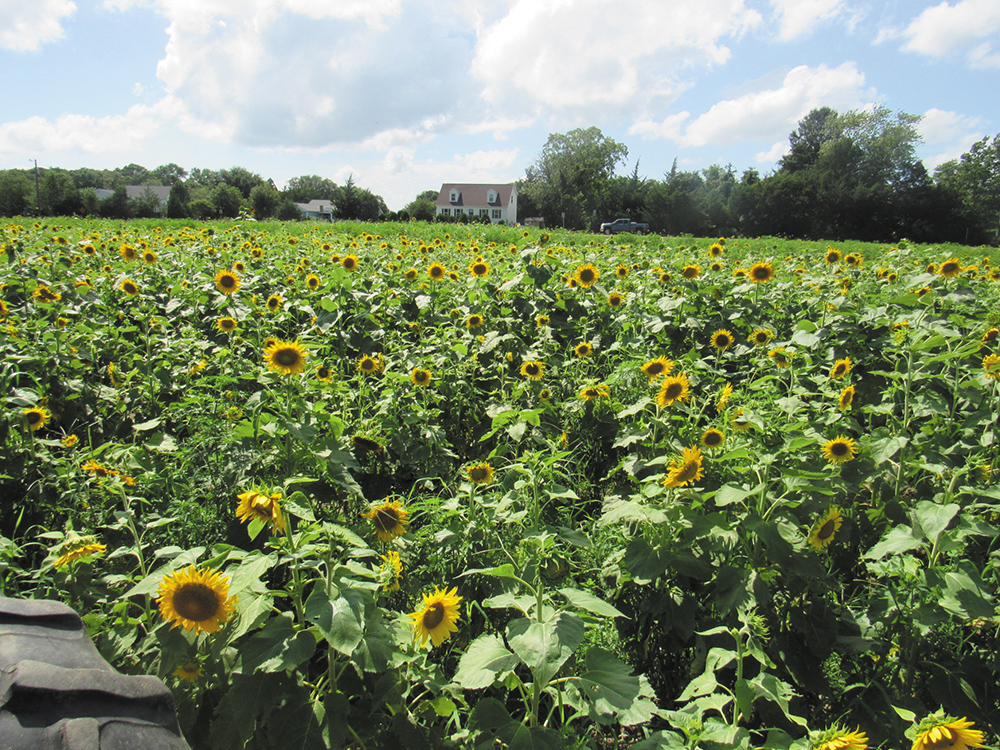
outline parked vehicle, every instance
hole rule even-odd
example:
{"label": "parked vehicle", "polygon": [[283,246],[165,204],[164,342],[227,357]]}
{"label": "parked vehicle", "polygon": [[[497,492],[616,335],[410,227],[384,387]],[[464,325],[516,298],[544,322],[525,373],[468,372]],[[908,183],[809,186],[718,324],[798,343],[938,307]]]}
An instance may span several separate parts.
{"label": "parked vehicle", "polygon": [[638,234],[644,234],[649,231],[649,225],[645,223],[634,222],[627,218],[618,218],[612,222],[602,223],[600,229],[601,232],[609,235],[625,232],[630,232]]}

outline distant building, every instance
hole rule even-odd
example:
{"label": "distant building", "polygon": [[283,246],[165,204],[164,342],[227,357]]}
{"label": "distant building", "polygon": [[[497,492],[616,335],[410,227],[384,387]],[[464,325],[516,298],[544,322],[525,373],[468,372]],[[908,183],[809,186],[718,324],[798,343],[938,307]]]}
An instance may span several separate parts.
{"label": "distant building", "polygon": [[[125,186],[126,195],[129,201],[140,199],[151,193],[158,200],[158,204],[154,208],[154,212],[159,215],[165,215],[170,192],[170,186],[140,185],[136,186]],[[109,198],[114,194],[114,191],[106,189],[96,188],[95,192],[99,201]]]}
{"label": "distant building", "polygon": [[435,203],[435,211],[437,215],[450,216],[460,216],[465,215],[471,218],[489,217],[492,223],[504,222],[509,225],[517,224],[517,191],[514,184],[451,184],[447,183],[442,186]]}
{"label": "distant building", "polygon": [[334,205],[332,201],[328,200],[313,199],[306,203],[295,203],[296,207],[301,211],[305,219],[313,219],[330,222],[335,221],[334,209]]}

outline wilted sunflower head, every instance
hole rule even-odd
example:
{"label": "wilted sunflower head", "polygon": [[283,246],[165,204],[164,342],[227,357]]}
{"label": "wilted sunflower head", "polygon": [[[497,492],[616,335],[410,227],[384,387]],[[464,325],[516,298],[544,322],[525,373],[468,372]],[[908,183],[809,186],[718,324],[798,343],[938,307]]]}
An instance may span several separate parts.
{"label": "wilted sunflower head", "polygon": [[409,521],[409,512],[403,508],[399,501],[393,500],[376,505],[362,515],[362,517],[372,521],[374,528],[374,533],[382,542],[390,542],[396,537],[401,536],[407,532],[406,526]]}

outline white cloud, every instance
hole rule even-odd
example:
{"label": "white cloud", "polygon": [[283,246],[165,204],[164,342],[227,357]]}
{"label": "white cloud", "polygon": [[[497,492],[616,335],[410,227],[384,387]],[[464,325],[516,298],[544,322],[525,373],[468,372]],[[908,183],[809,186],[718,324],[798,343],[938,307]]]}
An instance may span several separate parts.
{"label": "white cloud", "polygon": [[[778,38],[784,41],[789,41],[810,35],[821,24],[850,13],[845,0],[770,0],[778,21]],[[851,21],[856,22],[856,18]]]}
{"label": "white cloud", "polygon": [[645,137],[668,138],[685,147],[696,147],[708,144],[725,144],[757,140],[773,140],[787,135],[810,110],[824,106],[844,110],[862,107],[875,93],[865,87],[865,77],[851,61],[834,68],[799,66],[788,72],[780,87],[752,92],[736,98],[720,101],[689,123],[689,113],[674,114],[659,123],[648,120],[637,122],[628,132]]}
{"label": "white cloud", "polygon": [[482,29],[471,72],[483,85],[483,97],[505,111],[542,112],[558,115],[579,115],[584,119],[630,110],[659,98],[674,96],[679,88],[678,77],[688,66],[722,64],[732,54],[723,42],[760,23],[760,14],[746,7],[743,0],[703,0],[697,3],[650,3],[645,0],[620,0],[611,8],[600,0],[516,0],[504,18]]}
{"label": "white cloud", "polygon": [[958,113],[933,108],[924,113],[923,118],[917,126],[918,130],[924,141],[924,146],[921,150],[930,153],[923,158],[925,166],[931,171],[943,162],[958,158],[967,151],[973,144],[984,136],[982,129],[983,122],[981,118],[962,115]]}
{"label": "white cloud", "polygon": [[925,9],[904,29],[895,34],[906,39],[904,50],[935,57],[946,57],[964,53],[970,65],[977,68],[1000,68],[1000,54],[994,51],[990,38],[1000,33],[1000,4],[993,0],[961,0],[954,5],[945,2]]}
{"label": "white cloud", "polygon": [[790,145],[788,140],[775,142],[768,150],[756,153],[754,156],[754,162],[758,164],[774,164],[790,151]]}
{"label": "white cloud", "polygon": [[76,9],[75,3],[70,0],[0,0],[0,47],[16,51],[31,51],[38,50],[42,44],[55,41],[64,36],[63,19],[73,14]]}
{"label": "white cloud", "polygon": [[8,154],[77,151],[93,154],[126,153],[142,146],[159,131],[165,118],[170,116],[169,105],[166,101],[154,106],[134,105],[123,115],[96,117],[88,115],[70,114],[61,116],[53,121],[37,116],[18,121],[0,124],[0,154]]}

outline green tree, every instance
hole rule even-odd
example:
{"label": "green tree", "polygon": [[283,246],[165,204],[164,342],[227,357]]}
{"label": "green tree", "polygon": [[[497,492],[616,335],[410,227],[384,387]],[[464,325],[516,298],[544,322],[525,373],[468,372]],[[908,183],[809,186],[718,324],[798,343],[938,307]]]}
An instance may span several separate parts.
{"label": "green tree", "polygon": [[439,190],[426,190],[417,195],[418,196],[403,209],[407,216],[426,221],[433,221],[436,211],[435,202],[439,193]]}
{"label": "green tree", "polygon": [[160,199],[148,185],[145,190],[137,197],[130,199],[133,215],[139,218],[153,218],[159,216],[161,212],[161,204]]}
{"label": "green tree", "polygon": [[823,145],[836,137],[839,130],[837,123],[839,115],[833,108],[824,106],[810,112],[800,121],[796,130],[789,135],[790,151],[778,162],[779,170],[787,172],[796,172],[812,167],[818,159]]}
{"label": "green tree", "polygon": [[236,218],[239,214],[243,197],[239,189],[229,184],[220,184],[213,189],[211,193],[211,200],[220,215],[227,218]]}
{"label": "green tree", "polygon": [[528,203],[540,212],[549,226],[562,226],[564,219],[566,227],[581,229],[587,225],[596,211],[598,218],[604,217],[610,200],[609,184],[616,167],[626,159],[628,151],[626,146],[604,136],[598,127],[576,129],[564,134],[551,134],[538,157],[526,170],[526,177],[518,186],[518,192],[526,197]]}
{"label": "green tree", "polygon": [[282,200],[277,212],[277,218],[282,221],[299,221],[303,220],[303,215],[296,203],[286,198]]}
{"label": "green tree", "polygon": [[186,218],[189,213],[189,209],[188,205],[190,201],[189,191],[183,180],[177,180],[172,186],[169,195],[167,205],[167,216],[170,218]]}
{"label": "green tree", "polygon": [[315,175],[307,175],[290,178],[283,192],[284,197],[293,202],[307,203],[312,200],[334,200],[338,186],[331,180]]}
{"label": "green tree", "polygon": [[131,218],[132,214],[131,207],[124,184],[116,187],[110,197],[109,197],[98,202],[98,215],[104,218],[125,219]]}
{"label": "green tree", "polygon": [[254,186],[250,193],[249,199],[254,211],[255,219],[262,220],[273,218],[277,212],[281,202],[281,195],[271,185],[265,184]]}
{"label": "green tree", "polygon": [[190,217],[201,220],[205,220],[213,218],[217,216],[219,212],[214,203],[208,197],[199,197],[191,200],[188,205],[188,212]]}
{"label": "green tree", "polygon": [[187,171],[173,162],[168,164],[159,166],[152,170],[150,174],[152,178],[156,180],[158,184],[171,186],[185,179],[187,175]]}
{"label": "green tree", "polygon": [[243,167],[235,166],[229,169],[220,170],[218,174],[222,182],[237,189],[241,194],[243,199],[249,199],[251,191],[259,185],[266,184],[266,181],[258,174],[251,172]]}
{"label": "green tree", "polygon": [[31,201],[33,190],[31,176],[24,170],[13,169],[0,172],[0,216],[11,216],[26,215],[33,205]]}
{"label": "green tree", "polygon": [[337,218],[349,220],[376,221],[389,211],[382,198],[364,188],[360,188],[355,184],[351,175],[343,186],[339,187],[334,199]]}
{"label": "green tree", "polygon": [[129,186],[142,185],[149,184],[151,178],[148,170],[144,167],[137,164],[131,163],[123,167],[115,170],[115,175],[113,183],[116,188],[118,185]]}
{"label": "green tree", "polygon": [[45,171],[41,181],[41,204],[43,213],[58,216],[67,216],[80,213],[81,209],[81,203],[78,189],[67,171],[60,169],[50,169]]}
{"label": "green tree", "polygon": [[1000,242],[1000,133],[991,138],[985,137],[973,145],[971,149],[956,160],[949,161],[939,166],[935,173],[937,183],[953,193],[976,226],[991,234],[993,243]]}

